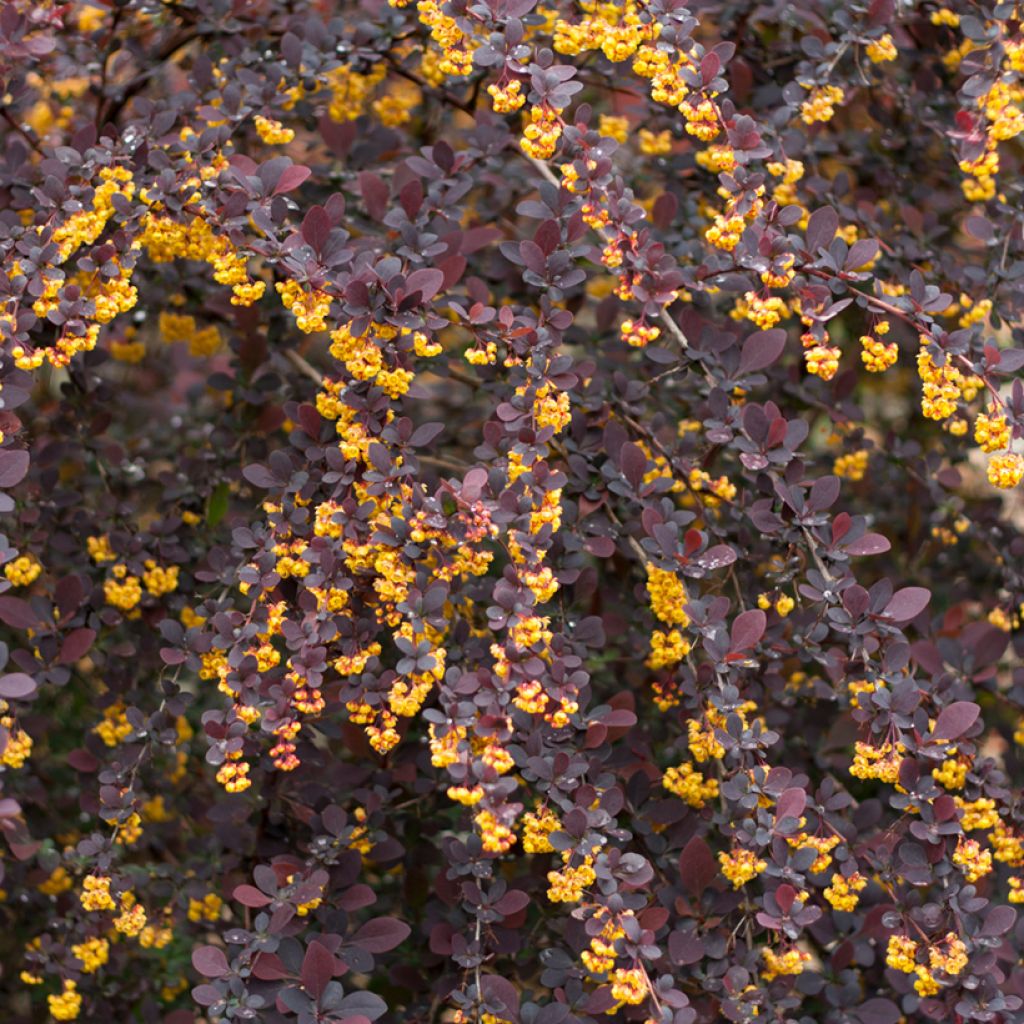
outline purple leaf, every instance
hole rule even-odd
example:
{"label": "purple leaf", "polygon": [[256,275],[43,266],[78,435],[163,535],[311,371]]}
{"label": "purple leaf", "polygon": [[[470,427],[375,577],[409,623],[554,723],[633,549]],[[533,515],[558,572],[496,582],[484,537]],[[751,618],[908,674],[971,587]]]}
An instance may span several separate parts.
{"label": "purple leaf", "polygon": [[931,598],[931,593],[928,589],[920,587],[906,587],[896,592],[889,601],[882,614],[900,624],[909,622],[926,608]]}
{"label": "purple leaf", "polygon": [[283,194],[296,188],[309,178],[312,172],[308,167],[294,164],[284,170],[273,190],[272,195],[278,195]]}
{"label": "purple leaf", "polygon": [[748,337],[743,345],[738,372],[740,376],[764,369],[773,364],[783,352],[787,338],[786,332],[779,328],[754,333]]}
{"label": "purple leaf", "polygon": [[718,867],[708,843],[698,836],[693,838],[686,844],[679,857],[679,869],[681,880],[686,889],[693,894],[700,894],[716,876]]}
{"label": "purple leaf", "polygon": [[274,474],[264,466],[257,464],[251,464],[243,468],[242,473],[243,477],[254,486],[263,489],[272,489],[279,486],[279,482]]}
{"label": "purple leaf", "polygon": [[767,621],[765,613],[759,609],[753,609],[739,614],[732,624],[730,650],[734,652],[749,650],[759,642],[765,631]]}
{"label": "purple leaf", "polygon": [[312,206],[303,219],[301,231],[303,239],[310,245],[317,254],[321,252],[326,244],[331,228],[331,221],[325,209],[321,206]]}
{"label": "purple leaf", "polygon": [[622,446],[620,454],[620,467],[626,479],[635,490],[639,489],[642,484],[647,465],[647,456],[639,445],[631,443]]}
{"label": "purple leaf", "polygon": [[307,947],[301,968],[301,976],[302,984],[310,995],[315,999],[319,998],[335,973],[336,964],[333,954],[323,945],[319,941],[314,941]]}
{"label": "purple leaf", "polygon": [[962,736],[974,723],[980,715],[980,707],[973,702],[959,701],[951,704],[941,711],[936,721],[932,736],[936,739],[951,740]]}
{"label": "purple leaf", "polygon": [[27,474],[30,462],[30,457],[28,451],[17,449],[1,449],[0,454],[0,488],[9,489],[21,481]]}
{"label": "purple leaf", "polygon": [[252,885],[242,884],[233,889],[232,898],[245,906],[255,908],[266,906],[272,902],[271,898]]}
{"label": "purple leaf", "polygon": [[423,303],[429,301],[436,295],[443,285],[444,281],[444,275],[442,271],[432,268],[426,268],[413,271],[406,280],[406,293],[420,292]]}
{"label": "purple leaf", "polygon": [[1005,934],[1013,927],[1016,921],[1017,914],[1014,908],[1004,905],[997,905],[992,908],[984,922],[980,934],[984,936],[996,936]]}
{"label": "purple leaf", "polygon": [[826,206],[818,209],[810,215],[806,232],[806,245],[812,257],[817,256],[819,250],[828,248],[836,234],[839,226],[838,213],[831,207]]}
{"label": "purple leaf", "polygon": [[19,598],[4,596],[0,598],[0,621],[16,629],[26,629],[36,627],[39,623],[39,618],[27,602]]}
{"label": "purple leaf", "polygon": [[380,176],[369,171],[361,171],[358,176],[359,189],[367,211],[373,219],[378,221],[383,220],[386,213],[389,196],[389,188]]}
{"label": "purple leaf", "polygon": [[191,958],[194,968],[205,977],[218,978],[230,973],[230,967],[224,952],[219,947],[207,945],[197,947],[193,950]]}
{"label": "purple leaf", "polygon": [[845,546],[845,550],[851,555],[860,556],[874,555],[889,551],[891,547],[889,540],[883,535],[876,533],[867,533],[857,540]]}
{"label": "purple leaf", "polygon": [[788,817],[799,819],[802,815],[806,806],[807,796],[805,789],[794,787],[785,790],[778,798],[776,808],[776,821]]}
{"label": "purple leaf", "polygon": [[63,664],[75,662],[85,655],[91,647],[96,637],[96,630],[84,627],[69,632],[62,645],[58,659]]}
{"label": "purple leaf", "polygon": [[15,699],[27,699],[37,692],[37,681],[25,673],[10,673],[0,677],[0,697],[8,700]]}
{"label": "purple leaf", "polygon": [[411,927],[406,923],[393,918],[382,917],[371,920],[361,927],[352,938],[351,942],[370,953],[379,953],[388,951],[400,945],[411,933]]}

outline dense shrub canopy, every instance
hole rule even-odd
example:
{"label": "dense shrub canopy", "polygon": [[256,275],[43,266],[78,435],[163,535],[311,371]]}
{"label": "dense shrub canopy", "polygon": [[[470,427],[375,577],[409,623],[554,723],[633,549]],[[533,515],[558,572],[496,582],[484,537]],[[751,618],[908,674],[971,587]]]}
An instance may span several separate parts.
{"label": "dense shrub canopy", "polygon": [[342,3],[272,0],[12,0],[0,7],[0,516],[0,828],[4,834],[0,998],[5,1021],[513,1024],[974,1021],[1024,1021],[1024,806],[1024,504],[1022,136],[1024,132],[1024,37],[1017,3],[461,0]]}

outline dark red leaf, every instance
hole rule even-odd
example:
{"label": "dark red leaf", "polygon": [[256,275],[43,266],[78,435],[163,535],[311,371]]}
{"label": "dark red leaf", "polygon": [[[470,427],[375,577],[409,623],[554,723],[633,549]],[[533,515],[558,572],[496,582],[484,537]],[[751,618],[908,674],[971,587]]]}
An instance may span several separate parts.
{"label": "dark red leaf", "polygon": [[271,898],[253,886],[246,884],[241,884],[233,890],[232,898],[246,906],[256,908],[265,906],[272,902]]}
{"label": "dark red leaf", "polygon": [[980,715],[980,707],[975,703],[963,701],[958,701],[944,708],[939,714],[932,734],[934,738],[949,740],[956,739],[968,731]]}
{"label": "dark red leaf", "polygon": [[273,190],[273,195],[283,194],[296,188],[309,178],[312,172],[308,167],[294,164],[284,170]]}
{"label": "dark red leaf", "polygon": [[928,589],[921,587],[906,587],[896,592],[889,601],[882,614],[901,624],[910,621],[926,608],[931,598],[931,593]]}
{"label": "dark red leaf", "polygon": [[319,999],[331,978],[336,972],[336,965],[334,956],[328,949],[319,942],[314,940],[307,948],[301,967],[301,978],[303,986],[314,999]]}
{"label": "dark red leaf", "polygon": [[681,880],[688,891],[695,895],[700,894],[715,877],[718,871],[718,865],[707,842],[698,836],[691,839],[681,852],[679,859],[679,868]]}
{"label": "dark red leaf", "polygon": [[741,652],[751,649],[759,642],[765,631],[767,619],[765,614],[760,608],[742,612],[732,623],[730,651],[735,652]]}
{"label": "dark red leaf", "polygon": [[224,952],[219,947],[204,945],[193,949],[191,958],[193,966],[198,972],[206,977],[215,978],[221,977],[230,973],[230,967]]}
{"label": "dark red leaf", "polygon": [[411,927],[404,922],[393,918],[382,917],[371,920],[361,927],[352,938],[352,943],[371,953],[381,953],[393,949],[402,943],[411,933]]}
{"label": "dark red leaf", "polygon": [[62,663],[70,663],[78,660],[89,651],[96,637],[96,631],[85,626],[69,633],[62,644],[58,660]]}

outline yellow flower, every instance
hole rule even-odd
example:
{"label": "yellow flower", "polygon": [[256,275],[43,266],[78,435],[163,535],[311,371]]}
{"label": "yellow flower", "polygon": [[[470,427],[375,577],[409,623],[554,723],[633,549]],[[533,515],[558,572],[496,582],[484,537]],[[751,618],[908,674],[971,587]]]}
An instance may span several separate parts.
{"label": "yellow flower", "polygon": [[765,870],[768,862],[757,858],[753,851],[742,848],[738,848],[728,853],[722,851],[717,855],[724,875],[732,884],[735,889],[739,889]]}
{"label": "yellow flower", "polygon": [[898,54],[897,49],[891,35],[887,33],[868,44],[865,51],[870,60],[874,63],[882,63],[895,60]]}
{"label": "yellow flower", "polygon": [[47,998],[50,1014],[56,1021],[68,1021],[76,1019],[81,1011],[82,997],[77,991],[76,982],[65,978],[62,985],[62,992],[58,995],[49,995]]}

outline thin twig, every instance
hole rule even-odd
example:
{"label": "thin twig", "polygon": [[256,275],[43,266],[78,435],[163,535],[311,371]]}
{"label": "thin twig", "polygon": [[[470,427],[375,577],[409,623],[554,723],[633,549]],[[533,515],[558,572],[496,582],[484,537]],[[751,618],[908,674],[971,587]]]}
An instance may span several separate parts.
{"label": "thin twig", "polygon": [[300,372],[319,385],[323,383],[324,378],[323,374],[314,367],[301,355],[293,349],[288,348],[281,350],[286,359],[294,365]]}

